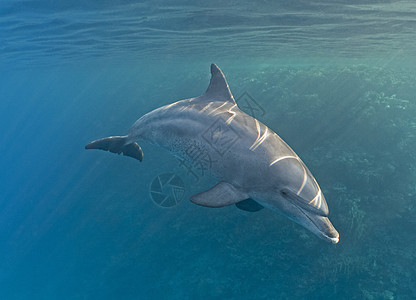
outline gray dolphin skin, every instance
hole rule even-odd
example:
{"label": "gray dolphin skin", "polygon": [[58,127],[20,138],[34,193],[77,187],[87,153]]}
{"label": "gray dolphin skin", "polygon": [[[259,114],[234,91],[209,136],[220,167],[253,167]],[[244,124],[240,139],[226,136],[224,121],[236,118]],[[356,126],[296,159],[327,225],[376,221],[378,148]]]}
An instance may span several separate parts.
{"label": "gray dolphin skin", "polygon": [[129,156],[142,161],[143,153],[137,141],[146,140],[166,148],[177,156],[192,162],[209,158],[209,170],[220,182],[205,192],[191,196],[190,200],[196,204],[208,207],[221,207],[234,204],[240,209],[253,212],[266,208],[284,215],[326,241],[338,244],[339,235],[328,218],[328,207],[323,194],[316,180],[297,154],[274,132],[264,124],[240,110],[231,93],[223,73],[216,65],[211,64],[211,80],[208,88],[202,96],[183,100],[158,108],[146,114],[137,120],[125,136],[108,137],[90,142],[85,149],[99,149]]}

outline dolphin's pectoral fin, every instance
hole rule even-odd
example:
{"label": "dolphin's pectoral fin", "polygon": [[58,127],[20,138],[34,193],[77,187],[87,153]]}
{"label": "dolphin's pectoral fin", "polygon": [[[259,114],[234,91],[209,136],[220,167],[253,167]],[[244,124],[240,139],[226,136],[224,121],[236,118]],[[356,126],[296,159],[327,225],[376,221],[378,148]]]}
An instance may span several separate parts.
{"label": "dolphin's pectoral fin", "polygon": [[119,154],[123,153],[123,155],[132,157],[140,161],[144,160],[143,159],[143,153],[141,147],[135,142],[126,144],[127,137],[123,136],[115,136],[111,137],[104,138],[90,142],[89,144],[85,146],[85,149],[98,149],[112,152],[113,153]]}
{"label": "dolphin's pectoral fin", "polygon": [[209,207],[221,207],[230,205],[239,202],[248,198],[248,195],[239,191],[232,185],[225,182],[221,182],[216,185],[210,189],[204,192],[194,195],[190,197],[190,201],[198,205]]}
{"label": "dolphin's pectoral fin", "polygon": [[241,201],[235,204],[237,208],[238,208],[245,211],[251,212],[255,212],[259,211],[265,207],[263,206],[254,200],[250,198],[248,198],[248,199]]}

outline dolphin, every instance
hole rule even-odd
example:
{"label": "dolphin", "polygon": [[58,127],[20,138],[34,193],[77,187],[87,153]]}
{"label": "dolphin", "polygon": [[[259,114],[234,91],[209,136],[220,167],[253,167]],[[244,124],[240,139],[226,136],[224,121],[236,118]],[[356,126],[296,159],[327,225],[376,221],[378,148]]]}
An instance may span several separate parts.
{"label": "dolphin", "polygon": [[240,110],[230,90],[224,75],[217,65],[211,64],[211,82],[205,93],[199,97],[182,100],[156,109],[140,117],[132,126],[126,136],[113,136],[95,140],[84,147],[88,149],[100,149],[128,156],[143,161],[143,152],[137,141],[144,140],[162,146],[177,156],[186,160],[205,164],[219,181],[214,187],[190,197],[191,201],[198,205],[209,207],[222,207],[235,204],[239,209],[253,212],[266,208],[284,215],[326,241],[336,244],[339,240],[339,234],[328,218],[328,206],[324,196],[315,178],[300,158],[276,133],[255,118]]}

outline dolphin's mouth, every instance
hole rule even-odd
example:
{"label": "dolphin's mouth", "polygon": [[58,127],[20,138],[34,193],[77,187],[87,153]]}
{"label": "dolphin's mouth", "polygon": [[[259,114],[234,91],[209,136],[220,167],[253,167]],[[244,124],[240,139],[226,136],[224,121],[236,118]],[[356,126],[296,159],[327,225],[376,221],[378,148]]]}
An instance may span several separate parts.
{"label": "dolphin's mouth", "polygon": [[[339,234],[335,229],[327,217],[317,216],[313,216],[316,218],[311,218],[304,210],[295,203],[292,204],[306,217],[306,218],[315,228],[316,230],[312,232],[322,239],[323,239],[336,245],[339,241]],[[319,225],[318,223],[319,220]]]}
{"label": "dolphin's mouth", "polygon": [[332,238],[327,236],[328,240],[329,238],[333,244],[337,244],[339,241],[339,235],[338,237],[334,237]]}

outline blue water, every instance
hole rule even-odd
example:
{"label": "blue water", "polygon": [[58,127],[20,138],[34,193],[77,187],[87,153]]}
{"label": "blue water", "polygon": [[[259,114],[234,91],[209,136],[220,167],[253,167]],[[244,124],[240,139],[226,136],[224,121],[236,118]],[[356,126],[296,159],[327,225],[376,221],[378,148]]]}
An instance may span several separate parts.
{"label": "blue water", "polygon": [[[416,4],[412,1],[143,1],[0,1],[0,299],[416,299],[416,294],[416,151]],[[278,133],[302,158],[317,179],[327,199],[331,221],[340,233],[339,245],[328,244],[293,222],[268,210],[251,213],[231,207],[212,209],[197,206],[188,201],[190,196],[207,189],[217,183],[205,169],[186,165],[166,151],[150,144],[142,143],[144,162],[104,152],[83,150],[86,143],[99,137],[124,134],[136,119],[157,107],[204,93],[209,81],[209,66],[213,61],[225,72],[232,92],[242,107]],[[183,198],[170,208],[162,208],[152,201],[152,182],[159,174],[175,174],[184,182]]]}

